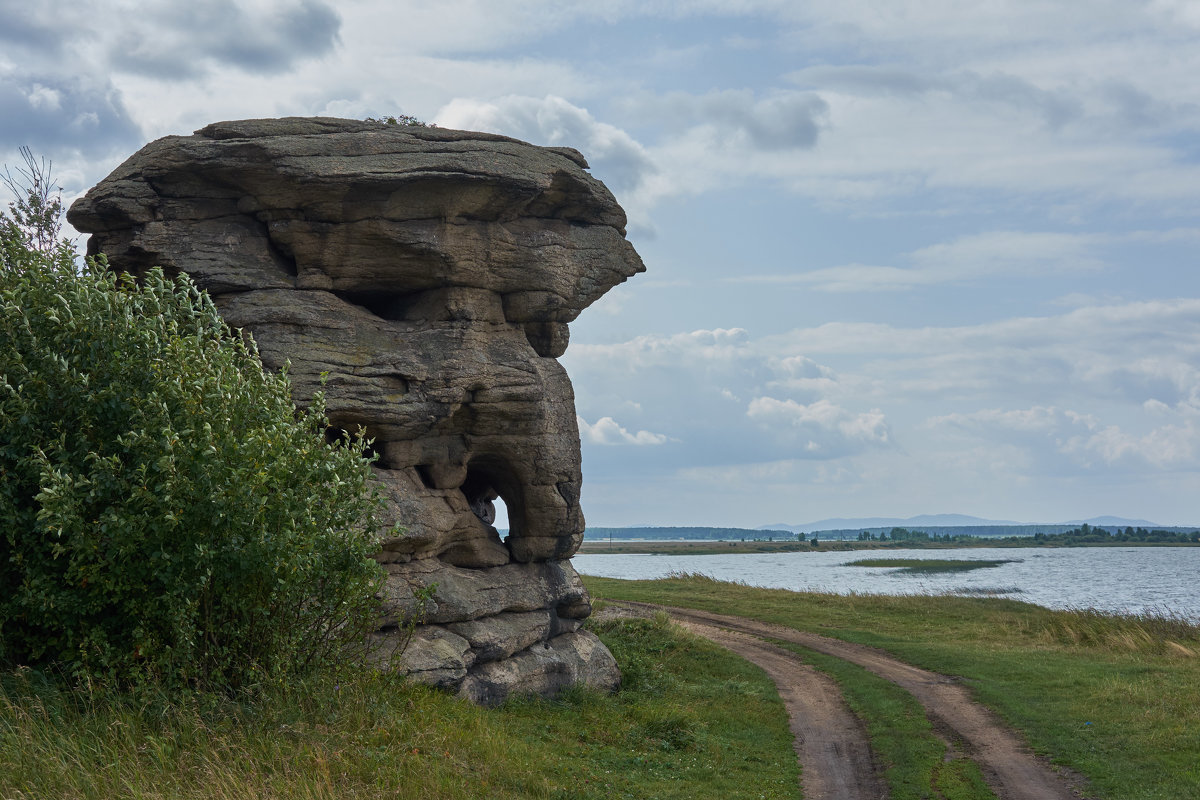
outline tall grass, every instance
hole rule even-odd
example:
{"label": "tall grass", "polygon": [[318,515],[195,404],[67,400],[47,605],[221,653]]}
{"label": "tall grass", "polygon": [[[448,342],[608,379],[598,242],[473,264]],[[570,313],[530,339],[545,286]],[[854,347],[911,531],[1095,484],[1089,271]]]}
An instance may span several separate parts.
{"label": "tall grass", "polygon": [[1143,653],[1180,658],[1194,658],[1200,655],[1200,623],[1166,610],[1156,613],[1117,614],[1090,609],[1076,609],[1065,611],[1047,611],[1029,617],[1021,623],[1029,633],[1046,641],[1119,652]]}
{"label": "tall grass", "polygon": [[624,688],[613,696],[573,689],[556,700],[518,699],[499,709],[480,709],[448,695],[383,674],[362,672],[342,681],[325,676],[235,699],[211,695],[184,695],[145,688],[125,695],[85,686],[72,689],[27,669],[0,676],[0,796],[5,800],[123,798],[199,800],[409,798],[542,798],[661,797],[666,798],[793,797],[799,781],[786,715],[770,682],[757,668],[662,621],[628,621],[599,625],[601,634],[626,667]]}

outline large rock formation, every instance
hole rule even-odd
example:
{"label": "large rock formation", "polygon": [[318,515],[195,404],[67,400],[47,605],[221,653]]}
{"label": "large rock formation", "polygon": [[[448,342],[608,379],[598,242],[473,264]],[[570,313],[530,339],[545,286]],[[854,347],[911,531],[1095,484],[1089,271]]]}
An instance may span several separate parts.
{"label": "large rock formation", "polygon": [[[551,692],[576,681],[612,687],[619,677],[609,651],[579,625],[591,613],[587,594],[568,560],[582,540],[580,453],[572,387],[557,359],[568,345],[568,323],[606,291],[645,268],[624,235],[625,214],[576,150],[544,148],[489,134],[323,118],[217,122],[188,137],[167,137],[145,146],[71,208],[68,218],[77,229],[92,233],[88,252],[107,254],[113,267],[138,274],[158,265],[170,274],[185,272],[212,295],[229,325],[252,332],[265,364],[276,369],[288,362],[297,403],[306,403],[324,385],[330,419],[339,429],[365,428],[378,451],[377,475],[387,494],[390,519],[405,531],[384,541],[379,558],[388,570],[384,635],[414,611],[414,589],[437,588],[401,662],[414,676],[482,702],[498,702],[513,691]],[[493,526],[495,497],[503,498],[511,522],[503,542]]]}

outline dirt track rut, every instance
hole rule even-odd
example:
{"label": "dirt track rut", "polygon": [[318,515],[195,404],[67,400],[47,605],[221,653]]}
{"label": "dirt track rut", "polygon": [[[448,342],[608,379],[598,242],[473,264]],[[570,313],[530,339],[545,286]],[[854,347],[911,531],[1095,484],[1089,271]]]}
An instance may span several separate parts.
{"label": "dirt track rut", "polygon": [[757,637],[711,625],[680,619],[685,627],[727,648],[761,667],[775,683],[787,710],[797,755],[802,766],[801,784],[805,800],[833,800],[867,798],[871,800],[884,800],[888,795],[874,767],[868,739],[861,723],[846,706],[835,683],[824,674],[798,660],[793,652],[762,641]]}
{"label": "dirt track rut", "polygon": [[[966,689],[948,677],[912,666],[875,649],[759,621],[689,609],[630,602],[615,604],[647,613],[662,610],[681,623],[762,667],[777,685],[790,715],[803,774],[802,784],[806,800],[876,800],[887,796],[871,767],[869,751],[861,724],[847,710],[834,683],[800,660],[794,653],[761,641],[766,638],[797,644],[859,665],[912,693],[937,728],[950,731],[980,768],[999,800],[1079,800],[1082,796],[1067,778],[1036,757],[1014,732],[1005,726],[993,713],[971,699]],[[849,715],[852,725],[841,715]]]}

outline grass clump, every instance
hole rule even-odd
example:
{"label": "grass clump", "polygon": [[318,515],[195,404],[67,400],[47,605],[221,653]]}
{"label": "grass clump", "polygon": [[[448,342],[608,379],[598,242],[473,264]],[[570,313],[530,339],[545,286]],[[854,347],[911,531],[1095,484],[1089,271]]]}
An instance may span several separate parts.
{"label": "grass clump", "polygon": [[145,685],[120,694],[109,687],[73,690],[28,668],[0,676],[0,797],[27,800],[46,797],[199,800],[438,798],[442,800],[477,798],[526,799],[795,797],[798,771],[785,713],[770,681],[754,666],[661,620],[629,620],[595,625],[601,637],[627,667],[623,689],[611,696],[584,689],[569,690],[556,699],[518,698],[497,709],[481,709],[436,690],[408,684],[395,676],[361,671],[340,677],[318,674],[242,695],[166,692]]}
{"label": "grass clump", "polygon": [[1193,658],[1200,656],[1200,625],[1189,619],[1165,611],[1161,613],[1114,614],[1091,609],[1079,609],[1065,611],[1047,610],[1041,614],[1034,615],[1023,623],[1030,634],[1049,642],[1116,652],[1147,653],[1162,656]]}

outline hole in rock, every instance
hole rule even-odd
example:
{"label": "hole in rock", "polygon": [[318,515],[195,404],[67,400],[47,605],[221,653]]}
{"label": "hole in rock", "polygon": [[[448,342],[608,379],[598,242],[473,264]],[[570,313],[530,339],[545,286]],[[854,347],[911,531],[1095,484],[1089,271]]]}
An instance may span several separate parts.
{"label": "hole in rock", "polygon": [[433,477],[429,465],[416,465],[417,472],[425,488],[433,490],[437,488],[436,482]]}
{"label": "hole in rock", "polygon": [[270,235],[270,229],[268,225],[260,223],[261,235],[265,238],[269,252],[274,255],[278,264],[292,277],[296,277],[298,273],[298,267],[290,244],[278,240]]}
{"label": "hole in rock", "polygon": [[461,488],[474,514],[487,524],[500,529],[507,529],[510,534],[519,534],[523,523],[522,493],[519,481],[501,461],[492,459],[476,459],[469,464],[467,477]]}
{"label": "hole in rock", "polygon": [[408,310],[423,292],[355,291],[333,291],[334,295],[345,301],[363,308],[376,316],[388,321],[403,321]]}
{"label": "hole in rock", "polygon": [[502,534],[507,533],[509,528],[508,511],[505,503],[503,497],[498,496],[494,502],[495,521],[491,524]]}

